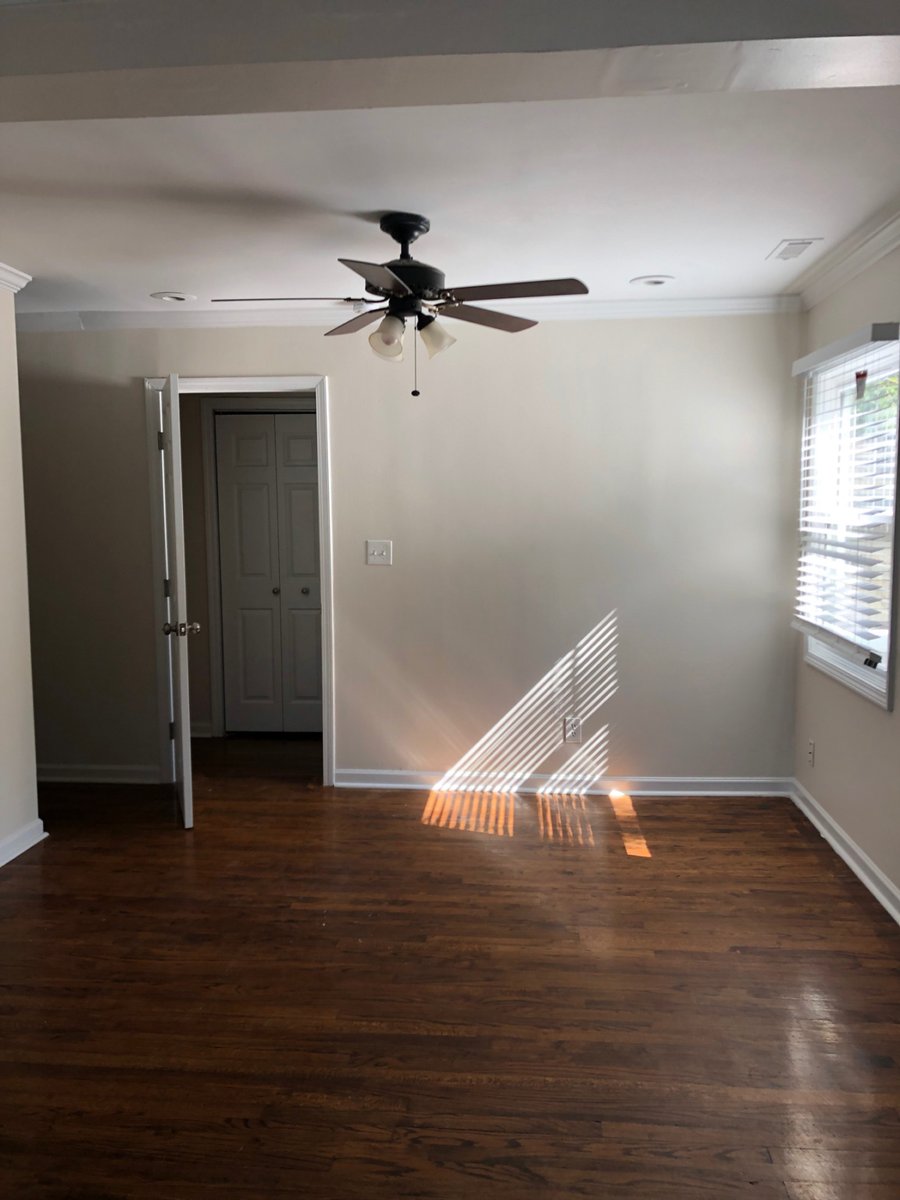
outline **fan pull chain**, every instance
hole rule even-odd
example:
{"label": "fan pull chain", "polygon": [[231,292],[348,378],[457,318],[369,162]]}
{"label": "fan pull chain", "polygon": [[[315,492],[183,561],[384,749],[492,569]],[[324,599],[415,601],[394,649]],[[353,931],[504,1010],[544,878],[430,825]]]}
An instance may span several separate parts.
{"label": "fan pull chain", "polygon": [[413,325],[413,344],[414,352],[413,356],[414,364],[414,386],[410,396],[417,397],[421,394],[418,389],[417,370],[417,355],[418,335],[417,324],[414,320]]}

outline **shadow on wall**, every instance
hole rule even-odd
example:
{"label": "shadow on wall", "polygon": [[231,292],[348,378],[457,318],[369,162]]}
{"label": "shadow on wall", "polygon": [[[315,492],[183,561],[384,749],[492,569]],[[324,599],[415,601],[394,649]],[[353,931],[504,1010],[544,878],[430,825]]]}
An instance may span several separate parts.
{"label": "shadow on wall", "polygon": [[[491,791],[501,794],[513,792],[522,787],[563,741],[563,722],[568,715],[577,715],[583,724],[592,718],[617,690],[617,617],[614,609],[546,672],[546,673],[490,730],[445,773],[435,786],[435,791]],[[605,726],[585,743],[577,754],[550,781],[571,774],[588,782],[605,774],[609,727]],[[560,785],[555,790],[574,790]]]}
{"label": "shadow on wall", "polygon": [[32,654],[38,758],[40,764],[156,766],[158,758],[149,495],[143,380],[130,379],[119,386],[71,377],[61,378],[23,373],[20,381]]}

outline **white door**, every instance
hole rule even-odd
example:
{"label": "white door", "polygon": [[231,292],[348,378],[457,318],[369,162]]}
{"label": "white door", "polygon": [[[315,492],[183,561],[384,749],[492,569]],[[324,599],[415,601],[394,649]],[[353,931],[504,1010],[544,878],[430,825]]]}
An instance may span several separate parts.
{"label": "white door", "polygon": [[216,419],[216,445],[226,729],[231,732],[322,731],[320,598],[318,530],[318,485],[315,414],[219,414]]}
{"label": "white door", "polygon": [[168,588],[168,618],[159,635],[167,638],[169,646],[174,766],[174,781],[184,826],[189,829],[193,824],[189,697],[188,688],[188,634],[199,632],[199,625],[190,623],[188,616],[185,577],[184,531],[181,462],[180,414],[177,376],[171,374],[161,393],[161,444],[164,484],[164,519]]}
{"label": "white door", "polygon": [[283,729],[292,732],[322,732],[321,628],[321,601],[319,563],[318,480],[316,418],[315,414],[277,414],[275,418],[279,523],[281,594]]}

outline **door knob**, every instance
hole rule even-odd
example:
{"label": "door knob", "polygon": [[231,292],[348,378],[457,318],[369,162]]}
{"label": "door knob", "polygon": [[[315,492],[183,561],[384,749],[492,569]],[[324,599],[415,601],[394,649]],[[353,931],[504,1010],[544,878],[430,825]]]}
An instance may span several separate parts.
{"label": "door knob", "polygon": [[198,634],[201,630],[201,625],[196,622],[187,623],[185,622],[174,623],[166,622],[161,629],[166,636],[176,634],[183,637],[189,634]]}
{"label": "door knob", "polygon": [[[186,632],[193,635],[200,633],[201,629],[200,623],[196,622],[189,622],[187,626]],[[179,633],[181,634],[183,630],[179,629]]]}
{"label": "door knob", "polygon": [[301,588],[301,593],[304,595],[308,595],[310,592],[310,588],[307,586],[305,586]]}
{"label": "door knob", "polygon": [[273,595],[277,595],[280,594],[280,587],[276,586],[277,587],[273,587],[272,592]]}
{"label": "door knob", "polygon": [[165,635],[177,634],[178,630],[177,625],[167,622],[163,625],[162,630]]}

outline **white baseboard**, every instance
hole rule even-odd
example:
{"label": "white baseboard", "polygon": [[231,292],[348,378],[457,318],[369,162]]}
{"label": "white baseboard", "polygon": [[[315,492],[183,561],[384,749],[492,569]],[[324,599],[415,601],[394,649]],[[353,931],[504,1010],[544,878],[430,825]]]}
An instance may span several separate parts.
{"label": "white baseboard", "polygon": [[36,819],[0,840],[0,866],[4,865],[49,836],[44,830],[43,823],[40,819]]}
{"label": "white baseboard", "polygon": [[[612,789],[617,788],[633,796],[687,797],[702,795],[729,797],[775,796],[793,798],[794,780],[787,777],[632,777],[604,777],[593,782],[590,787],[583,789],[586,794],[606,795]],[[440,772],[338,768],[335,772],[335,787],[364,789],[404,789],[429,790],[436,786],[444,775]],[[517,794],[535,794],[550,781],[550,775],[533,775],[516,789]]]}
{"label": "white baseboard", "polygon": [[792,798],[794,802],[875,898],[896,921],[900,924],[900,889],[873,861],[868,855],[825,810],[799,781],[794,780]]}
{"label": "white baseboard", "polygon": [[334,787],[369,789],[399,789],[430,790],[441,777],[440,772],[418,772],[398,770],[392,771],[367,769],[335,768]]}
{"label": "white baseboard", "polygon": [[155,764],[127,764],[121,765],[99,764],[37,764],[37,777],[39,782],[104,783],[139,784],[157,784],[163,782],[159,766]]}
{"label": "white baseboard", "polygon": [[[900,924],[900,889],[826,811],[797,779],[785,777],[622,777],[600,779],[585,790],[586,794],[607,794],[613,788],[619,788],[632,796],[687,797],[697,796],[732,797],[774,796],[790,798],[891,916]],[[41,764],[38,768],[38,779],[44,781],[124,783],[161,783],[159,767],[152,765],[107,765]],[[335,771],[335,786],[343,788],[393,790],[429,790],[441,781],[442,772],[340,768]],[[36,820],[0,841],[0,867],[47,836],[40,820]],[[517,789],[518,794],[535,794],[551,776],[534,775]]]}
{"label": "white baseboard", "polygon": [[192,738],[211,738],[215,736],[213,729],[212,721],[192,721],[190,732]]}
{"label": "white baseboard", "polygon": [[[789,798],[811,822],[889,914],[900,924],[900,887],[889,878],[794,777],[633,777],[629,779],[606,777],[596,781],[583,792],[592,795],[607,795],[612,788],[618,788],[632,796],[685,797],[699,796],[722,797],[740,797],[771,796]],[[409,789],[426,791],[435,787],[443,777],[441,772],[340,768],[335,771],[335,786],[340,788],[402,790]],[[534,794],[544,787],[551,776],[534,775],[516,789],[518,794]]]}

